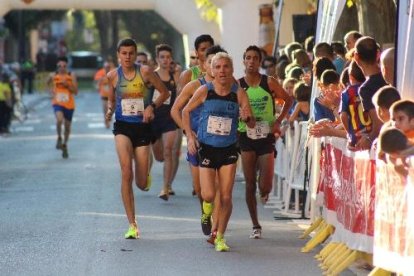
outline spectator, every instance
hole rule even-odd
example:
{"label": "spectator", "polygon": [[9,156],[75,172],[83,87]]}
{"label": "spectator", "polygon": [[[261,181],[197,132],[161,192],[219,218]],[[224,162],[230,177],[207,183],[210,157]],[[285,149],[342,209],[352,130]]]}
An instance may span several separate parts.
{"label": "spectator", "polygon": [[414,101],[408,100],[399,100],[392,105],[391,108],[392,119],[395,125],[395,127],[399,129],[404,132],[404,133],[411,142],[414,143]]}
{"label": "spectator", "polygon": [[402,98],[401,97],[397,89],[391,86],[385,86],[378,90],[377,92],[374,96],[373,98],[373,102],[376,108],[376,110],[378,117],[384,124],[390,122],[391,118],[390,111],[392,104],[400,100]]}
{"label": "spectator", "polygon": [[289,122],[292,123],[296,120],[301,121],[305,121],[309,120],[310,104],[311,91],[311,87],[305,84],[305,82],[299,82],[295,84],[293,93],[296,101],[293,112],[289,118]]}
{"label": "spectator", "polygon": [[360,86],[359,93],[364,112],[368,114],[372,123],[371,131],[356,143],[356,147],[361,150],[369,149],[371,147],[372,143],[378,136],[382,123],[379,119],[372,101],[373,95],[382,87],[386,85],[386,83],[381,73],[378,63],[379,49],[377,43],[373,38],[366,36],[362,37],[356,42],[355,49],[354,59],[366,77],[366,81]]}
{"label": "spectator", "polygon": [[269,76],[277,78],[276,77],[276,67],[275,69],[276,63],[276,59],[272,56],[267,56],[263,59],[262,64],[262,66],[261,66],[265,71],[265,75]]}
{"label": "spectator", "polygon": [[345,33],[344,40],[345,46],[347,50],[348,51],[349,51],[354,48],[355,44],[358,39],[362,37],[362,36],[363,35],[356,31],[351,31],[346,34]]}
{"label": "spectator", "polygon": [[384,50],[380,57],[380,62],[381,72],[386,82],[390,85],[395,85],[394,82],[394,72],[395,60],[394,62],[395,56],[395,48],[391,48]]}
{"label": "spectator", "polygon": [[8,77],[5,73],[1,73],[3,74],[0,74],[0,135],[6,135],[10,133],[9,127],[11,119],[13,105],[12,100],[12,92],[9,81]]}
{"label": "spectator", "polygon": [[21,66],[21,72],[20,77],[22,89],[22,93],[24,93],[26,82],[27,80],[27,93],[32,95],[33,91],[33,82],[35,74],[35,67],[33,63],[29,58],[28,60],[24,61]]}

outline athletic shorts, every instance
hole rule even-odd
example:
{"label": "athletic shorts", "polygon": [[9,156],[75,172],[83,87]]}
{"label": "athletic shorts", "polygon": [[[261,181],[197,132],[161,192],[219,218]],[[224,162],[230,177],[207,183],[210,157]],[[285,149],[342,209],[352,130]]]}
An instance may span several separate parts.
{"label": "athletic shorts", "polygon": [[167,117],[158,118],[156,117],[151,123],[151,130],[153,138],[152,139],[152,143],[161,138],[162,134],[171,131],[175,130],[178,128],[174,121],[170,116],[165,116]]}
{"label": "athletic shorts", "polygon": [[63,113],[64,117],[66,120],[71,122],[73,117],[74,109],[68,109],[62,106],[58,105],[53,105],[54,113],[59,112],[59,111]]}
{"label": "athletic shorts", "polygon": [[151,125],[148,123],[131,123],[120,121],[115,121],[114,124],[113,133],[116,137],[116,135],[123,135],[127,136],[130,140],[134,148],[149,145],[151,141]]}
{"label": "athletic shorts", "polygon": [[239,144],[241,151],[253,151],[255,152],[257,156],[259,156],[270,153],[274,153],[275,151],[275,139],[274,135],[270,134],[265,138],[259,139],[253,140],[255,139],[250,139],[245,132],[241,132],[239,136]]}
{"label": "athletic shorts", "polygon": [[192,166],[197,167],[200,165],[199,162],[199,158],[198,154],[193,154],[195,155],[188,153],[190,152],[187,152],[187,156],[186,159]]}
{"label": "athletic shorts", "polygon": [[225,165],[228,165],[236,163],[238,159],[238,149],[236,144],[231,145],[227,147],[223,147],[221,148],[208,145],[200,143],[200,148],[198,149],[199,161],[199,165],[200,167],[216,169],[216,170]]}

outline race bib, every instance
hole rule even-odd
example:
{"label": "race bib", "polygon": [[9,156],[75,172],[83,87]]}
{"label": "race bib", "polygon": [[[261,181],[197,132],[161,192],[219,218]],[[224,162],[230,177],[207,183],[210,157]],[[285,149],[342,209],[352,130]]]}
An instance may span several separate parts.
{"label": "race bib", "polygon": [[232,119],[231,118],[227,118],[215,116],[209,116],[208,119],[207,129],[207,133],[211,134],[220,135],[230,135],[232,123]]}
{"label": "race bib", "polygon": [[246,126],[247,133],[247,137],[254,140],[259,139],[266,138],[268,135],[270,131],[269,125],[268,122],[264,121],[256,122],[256,123],[254,128],[248,128],[250,127]]}
{"label": "race bib", "polygon": [[[152,100],[152,102],[155,102],[161,94],[160,93],[156,88],[154,91],[154,92]],[[168,99],[163,102],[164,105],[169,105],[171,101],[171,91],[168,91],[169,95]]]}
{"label": "race bib", "polygon": [[62,103],[68,102],[69,100],[69,95],[66,93],[57,93],[56,96],[56,101]]}
{"label": "race bib", "polygon": [[122,99],[121,101],[122,111],[122,115],[125,116],[132,116],[142,114],[144,110],[144,102],[142,98],[137,98],[139,99]]}

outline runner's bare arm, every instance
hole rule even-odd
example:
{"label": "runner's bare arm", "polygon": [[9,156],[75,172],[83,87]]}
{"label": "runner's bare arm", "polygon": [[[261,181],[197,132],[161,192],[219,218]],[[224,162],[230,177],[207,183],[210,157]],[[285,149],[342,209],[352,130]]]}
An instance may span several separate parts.
{"label": "runner's bare arm", "polygon": [[268,85],[274,96],[274,99],[278,98],[283,100],[284,104],[280,114],[276,121],[280,125],[281,121],[285,118],[288,113],[290,108],[293,103],[292,99],[288,94],[279,84],[274,78],[268,77]]}
{"label": "runner's bare arm", "polygon": [[195,90],[200,86],[200,82],[197,80],[195,80],[190,82],[183,88],[181,92],[177,97],[172,107],[171,112],[171,117],[172,117],[179,128],[183,129],[182,117],[181,114],[182,110],[192,96]]}
{"label": "runner's bare arm", "polygon": [[111,70],[113,71],[108,72],[105,78],[107,78],[109,85],[108,99],[107,106],[107,112],[105,116],[106,120],[110,121],[114,112],[115,112],[116,105],[115,88],[114,88],[116,85],[118,80],[118,76],[116,70]]}
{"label": "runner's bare arm", "polygon": [[197,139],[195,135],[192,131],[190,117],[190,112],[197,108],[200,105],[204,102],[207,96],[207,87],[208,86],[204,85],[197,89],[192,97],[184,108],[182,112],[182,122],[185,132],[187,136],[188,152],[189,150],[190,154],[195,154],[199,145]]}
{"label": "runner's bare arm", "polygon": [[185,85],[191,81],[191,76],[192,74],[191,70],[187,69],[188,70],[183,71],[180,76],[177,85],[177,93],[178,95],[181,91],[185,86]]}
{"label": "runner's bare arm", "polygon": [[246,91],[242,88],[241,89],[240,85],[237,92],[238,102],[240,106],[240,116],[242,120],[246,123],[248,127],[253,128],[255,125],[255,120]]}

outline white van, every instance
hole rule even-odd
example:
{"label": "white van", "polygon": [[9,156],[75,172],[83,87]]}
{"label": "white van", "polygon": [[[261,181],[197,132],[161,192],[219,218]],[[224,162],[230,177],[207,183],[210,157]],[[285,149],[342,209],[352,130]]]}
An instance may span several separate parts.
{"label": "white van", "polygon": [[88,51],[73,51],[68,54],[68,67],[69,71],[74,72],[78,78],[82,78],[93,79],[95,72],[101,68],[103,64],[103,60],[99,53]]}

